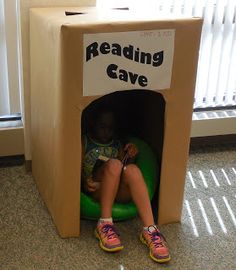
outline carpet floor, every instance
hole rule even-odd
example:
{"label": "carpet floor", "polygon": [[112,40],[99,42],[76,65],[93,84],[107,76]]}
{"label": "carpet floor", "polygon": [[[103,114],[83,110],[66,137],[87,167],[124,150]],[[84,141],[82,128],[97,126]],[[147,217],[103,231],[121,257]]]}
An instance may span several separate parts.
{"label": "carpet floor", "polygon": [[107,254],[99,248],[98,242],[93,235],[93,230],[96,224],[94,221],[81,220],[81,237],[65,239],[60,238],[49,214],[38,192],[31,174],[26,172],[23,165],[0,167],[0,270],[56,269],[103,270],[146,270],[157,269],[190,270],[194,269],[211,270],[236,270],[236,146],[219,149],[210,148],[204,151],[191,152],[189,159],[181,223],[161,226],[162,231],[166,237],[170,248],[172,259],[168,264],[162,265],[155,263],[149,258],[147,249],[138,239],[141,226],[138,218],[118,223],[117,227],[122,238],[125,248],[121,253]]}

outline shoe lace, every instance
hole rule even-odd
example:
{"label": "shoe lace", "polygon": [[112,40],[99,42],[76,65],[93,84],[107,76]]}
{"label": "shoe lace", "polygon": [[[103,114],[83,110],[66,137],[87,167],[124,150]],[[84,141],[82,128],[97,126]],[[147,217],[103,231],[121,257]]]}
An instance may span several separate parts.
{"label": "shoe lace", "polygon": [[[155,248],[164,247],[163,239],[165,242],[165,239],[163,235],[161,233],[154,225],[148,227],[148,231],[150,235],[151,238],[151,242]],[[151,231],[150,228],[152,227],[155,229]]]}
{"label": "shoe lace", "polygon": [[113,225],[109,224],[105,224],[102,228],[101,230],[103,234],[104,232],[105,237],[107,237],[109,239],[113,239],[118,237],[119,235],[116,231]]}

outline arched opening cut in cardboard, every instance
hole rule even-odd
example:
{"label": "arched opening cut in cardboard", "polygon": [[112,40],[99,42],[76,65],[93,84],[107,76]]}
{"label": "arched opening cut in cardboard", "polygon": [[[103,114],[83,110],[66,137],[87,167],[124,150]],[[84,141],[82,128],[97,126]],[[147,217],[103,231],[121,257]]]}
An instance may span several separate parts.
{"label": "arched opening cut in cardboard", "polygon": [[117,91],[103,96],[91,102],[83,111],[81,125],[82,134],[87,132],[91,116],[94,110],[96,111],[100,106],[112,108],[116,116],[117,123],[116,123],[118,135],[122,137],[129,135],[135,136],[145,141],[152,149],[157,156],[158,164],[157,163],[158,173],[157,186],[153,200],[155,201],[153,209],[155,218],[157,215],[158,208],[156,207],[158,199],[159,184],[161,169],[162,154],[164,133],[165,105],[165,101],[161,93],[148,90],[126,90],[124,91]]}

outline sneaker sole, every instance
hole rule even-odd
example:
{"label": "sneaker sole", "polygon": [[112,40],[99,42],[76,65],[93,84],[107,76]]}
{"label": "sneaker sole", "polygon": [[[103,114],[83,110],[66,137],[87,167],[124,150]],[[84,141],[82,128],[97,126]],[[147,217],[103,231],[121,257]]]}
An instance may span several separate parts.
{"label": "sneaker sole", "polygon": [[124,247],[125,246],[121,246],[113,248],[108,248],[104,246],[100,237],[96,229],[95,229],[94,233],[96,238],[99,240],[99,244],[101,248],[102,249],[107,252],[117,252],[123,249]]}
{"label": "sneaker sole", "polygon": [[[171,257],[170,256],[163,258],[157,258],[152,255],[151,250],[150,251],[149,256],[152,257],[150,258],[156,262],[161,263],[166,263],[170,261],[171,259]],[[149,248],[149,246],[147,242],[143,236],[141,232],[140,237],[140,241],[144,244]]]}

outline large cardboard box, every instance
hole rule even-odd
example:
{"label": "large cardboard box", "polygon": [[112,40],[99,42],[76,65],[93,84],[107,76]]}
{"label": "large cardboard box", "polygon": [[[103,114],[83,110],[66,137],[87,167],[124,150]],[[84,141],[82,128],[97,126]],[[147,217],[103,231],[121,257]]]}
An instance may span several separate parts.
{"label": "large cardboard box", "polygon": [[[83,112],[93,101],[102,100],[114,105],[121,115],[124,130],[142,138],[149,143],[160,159],[160,177],[159,196],[155,196],[153,204],[157,211],[159,224],[179,222],[181,218],[186,169],[188,154],[196,71],[202,20],[198,18],[160,19],[149,19],[137,18],[129,10],[110,10],[105,16],[93,7],[74,8],[39,8],[31,9],[30,20],[31,89],[32,145],[32,171],[39,190],[49,210],[61,236],[66,237],[80,235],[80,184],[81,162],[81,133],[86,120]],[[65,11],[73,13],[65,15]]]}

